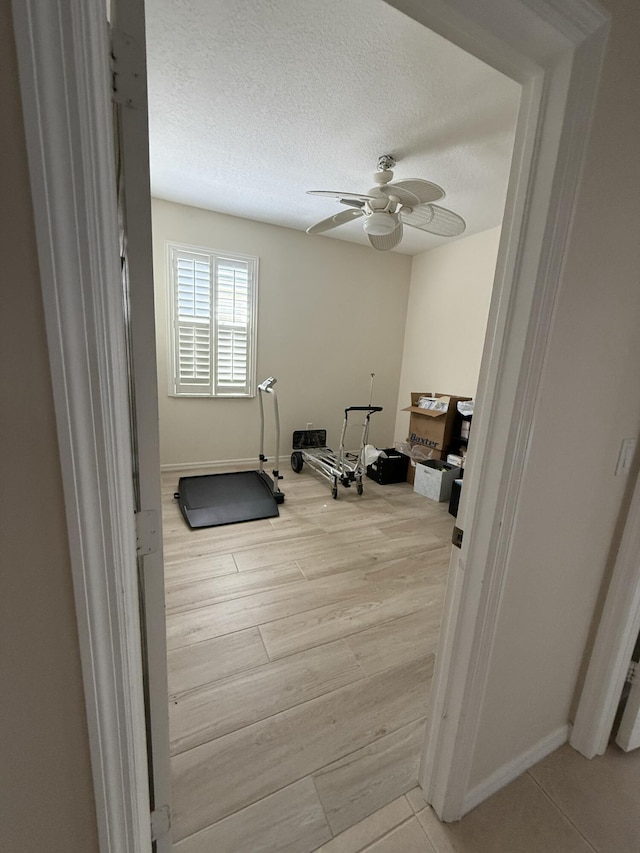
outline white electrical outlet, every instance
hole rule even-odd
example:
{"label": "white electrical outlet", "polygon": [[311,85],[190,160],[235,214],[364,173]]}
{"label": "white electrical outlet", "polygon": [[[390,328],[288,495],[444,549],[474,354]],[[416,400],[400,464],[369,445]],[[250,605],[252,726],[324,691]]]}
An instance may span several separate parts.
{"label": "white electrical outlet", "polygon": [[636,445],[636,438],[627,438],[622,441],[617,463],[615,473],[616,476],[629,473],[635,453]]}

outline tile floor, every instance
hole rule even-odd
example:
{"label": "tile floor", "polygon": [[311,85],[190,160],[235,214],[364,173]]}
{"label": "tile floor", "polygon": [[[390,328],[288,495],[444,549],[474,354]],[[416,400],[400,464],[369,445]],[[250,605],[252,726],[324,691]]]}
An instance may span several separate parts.
{"label": "tile floor", "polygon": [[366,479],[364,495],[341,488],[339,500],[332,500],[327,483],[305,469],[300,475],[285,470],[285,501],[277,518],[193,531],[186,527],[173,496],[180,473],[164,475],[164,523],[173,800],[173,836],[176,853],[252,853],[257,850],[309,852],[416,786],[425,714],[445,588],[453,521],[445,506],[418,496],[407,483],[380,486]]}

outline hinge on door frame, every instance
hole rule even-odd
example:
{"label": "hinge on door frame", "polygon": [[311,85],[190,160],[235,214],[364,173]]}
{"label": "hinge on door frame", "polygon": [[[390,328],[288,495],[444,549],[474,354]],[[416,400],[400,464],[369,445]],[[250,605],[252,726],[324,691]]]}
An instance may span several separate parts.
{"label": "hinge on door frame", "polygon": [[152,811],[150,816],[151,834],[151,840],[154,842],[164,837],[169,833],[171,826],[171,813],[169,805],[164,805]]}
{"label": "hinge on door frame", "polygon": [[111,40],[110,65],[112,84],[112,100],[119,104],[135,109],[146,109],[147,98],[144,55],[139,45],[132,37],[111,26],[110,31]]}
{"label": "hinge on door frame", "polygon": [[136,543],[136,550],[138,557],[157,552],[159,545],[158,513],[154,510],[142,510],[135,513]]}
{"label": "hinge on door frame", "polygon": [[632,684],[636,683],[640,677],[640,663],[632,660],[630,663],[628,671],[625,679],[625,683]]}
{"label": "hinge on door frame", "polygon": [[455,547],[460,548],[462,544],[463,538],[463,530],[456,526],[454,526],[452,534],[452,543]]}

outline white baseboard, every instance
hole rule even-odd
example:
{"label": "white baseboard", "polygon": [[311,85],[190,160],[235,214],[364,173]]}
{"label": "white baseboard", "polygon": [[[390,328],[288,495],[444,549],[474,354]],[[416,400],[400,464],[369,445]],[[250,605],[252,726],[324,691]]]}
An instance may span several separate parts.
{"label": "white baseboard", "polygon": [[257,468],[259,463],[258,459],[253,458],[235,459],[219,460],[185,463],[177,463],[163,464],[160,466],[161,472],[182,471],[201,469],[206,469],[227,468],[239,466],[253,466]]}
{"label": "white baseboard", "polygon": [[468,792],[464,801],[463,816],[489,797],[507,785],[523,773],[568,741],[572,725],[568,724],[554,731],[523,753],[504,765]]}

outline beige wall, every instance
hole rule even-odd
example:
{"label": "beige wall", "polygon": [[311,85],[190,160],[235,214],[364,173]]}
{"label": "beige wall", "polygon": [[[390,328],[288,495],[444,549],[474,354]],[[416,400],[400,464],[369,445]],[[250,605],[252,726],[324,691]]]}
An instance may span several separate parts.
{"label": "beige wall", "polygon": [[395,431],[395,440],[406,440],[409,423],[409,414],[401,410],[410,404],[411,391],[430,391],[475,397],[494,276],[500,231],[497,227],[420,254],[413,258]]}
{"label": "beige wall", "polygon": [[640,99],[637,92],[640,79],[640,6],[636,0],[604,0],[603,5],[613,13],[613,25],[583,183],[554,321],[550,353],[543,380],[513,549],[472,773],[474,785],[567,722],[596,603],[603,579],[614,526],[627,481],[613,475],[621,439],[638,435],[640,420],[640,389],[637,378],[640,361],[640,158]]}
{"label": "beige wall", "polygon": [[2,686],[2,722],[0,726],[1,783],[0,849],[14,853],[93,853],[98,850],[85,712],[49,369],[24,145],[9,0],[0,0],[0,96],[4,130],[0,145],[0,199],[2,274],[2,307],[0,311],[1,364],[3,397],[0,409],[0,431],[2,446],[0,513],[0,682]]}
{"label": "beige wall", "polygon": [[[307,422],[329,431],[329,444],[337,442],[344,406],[368,403],[371,371],[375,373],[374,402],[385,410],[372,418],[371,442],[385,446],[393,437],[410,274],[411,258],[397,253],[380,253],[360,245],[175,204],[157,199],[153,202],[154,268],[156,286],[161,464],[195,463],[231,459],[256,459],[259,447],[259,412],[257,399],[194,399],[169,397],[167,375],[166,240],[259,256],[258,343],[258,379],[276,375],[282,427],[281,453],[285,456],[280,468],[287,474],[292,430],[306,427]],[[267,404],[266,419],[270,429],[272,412]],[[357,445],[360,434],[355,430],[350,444]],[[273,442],[267,442],[266,456],[273,454]]]}

